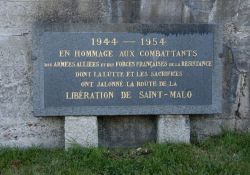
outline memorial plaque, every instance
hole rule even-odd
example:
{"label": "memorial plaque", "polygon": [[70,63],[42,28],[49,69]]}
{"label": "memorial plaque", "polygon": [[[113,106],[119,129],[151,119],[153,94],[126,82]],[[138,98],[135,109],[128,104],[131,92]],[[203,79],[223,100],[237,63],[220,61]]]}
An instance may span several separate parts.
{"label": "memorial plaque", "polygon": [[218,57],[218,49],[216,45],[216,26],[210,25],[158,25],[124,24],[120,26],[110,25],[65,25],[36,25],[33,38],[34,80],[34,115],[39,116],[78,115],[130,115],[153,114],[208,114],[221,112],[221,63]]}

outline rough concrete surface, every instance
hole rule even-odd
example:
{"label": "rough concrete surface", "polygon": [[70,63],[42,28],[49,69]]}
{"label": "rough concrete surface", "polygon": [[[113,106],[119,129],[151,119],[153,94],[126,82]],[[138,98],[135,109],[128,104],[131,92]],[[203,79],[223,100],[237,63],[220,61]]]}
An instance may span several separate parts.
{"label": "rough concrete surface", "polygon": [[[53,117],[43,118],[37,118],[33,117],[31,81],[32,74],[31,57],[31,27],[34,22],[40,21],[52,23],[57,22],[112,23],[214,23],[224,25],[223,38],[224,49],[221,56],[224,66],[223,73],[224,77],[223,86],[223,114],[206,116],[194,115],[190,117],[191,134],[192,138],[201,139],[210,135],[219,134],[224,128],[239,131],[250,131],[250,118],[249,103],[250,75],[249,71],[250,63],[250,0],[136,0],[14,0],[0,0],[0,59],[1,63],[0,68],[0,144],[7,146],[18,146],[25,147],[35,145],[40,145],[46,147],[53,147],[64,146],[64,118]],[[123,128],[132,127],[129,121],[122,124]],[[153,126],[157,118],[155,117],[150,127]],[[141,125],[148,120],[140,122]],[[139,123],[134,123],[135,128]],[[102,125],[101,121],[97,121]]]}
{"label": "rough concrete surface", "polygon": [[184,115],[174,115],[176,116],[170,115],[160,115],[157,120],[157,127],[158,125],[157,132],[157,142],[160,143],[170,142],[181,143],[190,143],[190,124],[189,117]]}
{"label": "rough concrete surface", "polygon": [[65,118],[65,147],[66,149],[74,145],[80,145],[84,147],[97,147],[98,145],[98,132],[97,117],[95,116],[72,116],[68,116],[66,117]]}
{"label": "rough concrete surface", "polygon": [[98,117],[98,124],[99,146],[110,147],[134,147],[139,146],[145,143],[152,143],[156,141],[156,134],[157,136],[156,130],[157,124],[155,120],[155,116],[111,116],[104,116],[102,117]]}

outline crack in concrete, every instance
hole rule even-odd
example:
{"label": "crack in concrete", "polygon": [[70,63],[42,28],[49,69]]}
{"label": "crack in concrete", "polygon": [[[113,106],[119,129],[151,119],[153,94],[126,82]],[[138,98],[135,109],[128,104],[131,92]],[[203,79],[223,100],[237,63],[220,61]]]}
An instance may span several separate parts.
{"label": "crack in concrete", "polygon": [[232,47],[226,44],[224,45],[228,50],[229,48],[230,52],[232,55],[233,68],[235,69],[238,74],[247,74],[248,72],[249,71],[245,71],[241,70],[238,68],[235,56],[234,52],[235,53],[236,52],[234,48],[233,50]]}
{"label": "crack in concrete", "polygon": [[235,111],[235,115],[236,119],[242,119],[240,110],[241,108],[241,98],[244,97],[245,97],[245,93],[244,93],[247,86],[246,79],[247,81],[247,76],[245,73],[243,74],[238,75],[240,76],[239,79],[239,87],[240,85],[239,91],[237,103],[237,109]]}
{"label": "crack in concrete", "polygon": [[23,33],[11,35],[12,36],[25,36],[31,33],[29,32],[25,32]]}

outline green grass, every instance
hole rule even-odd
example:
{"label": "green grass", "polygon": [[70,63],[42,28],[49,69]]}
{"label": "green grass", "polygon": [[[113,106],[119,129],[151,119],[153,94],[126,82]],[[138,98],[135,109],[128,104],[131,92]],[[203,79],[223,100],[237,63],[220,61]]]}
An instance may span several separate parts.
{"label": "green grass", "polygon": [[48,175],[55,174],[61,175],[93,174],[109,174],[113,175],[128,174],[155,174],[198,175],[216,174],[225,175],[236,175],[241,174],[250,175],[250,134],[239,134],[227,132],[220,136],[211,138],[203,142],[194,145],[176,144],[152,144],[146,145],[139,149],[106,149],[102,148],[90,149],[76,148],[65,151],[62,149],[44,149],[34,148],[22,150],[20,149],[0,149],[0,175],[17,174],[25,175],[34,174],[44,174]]}

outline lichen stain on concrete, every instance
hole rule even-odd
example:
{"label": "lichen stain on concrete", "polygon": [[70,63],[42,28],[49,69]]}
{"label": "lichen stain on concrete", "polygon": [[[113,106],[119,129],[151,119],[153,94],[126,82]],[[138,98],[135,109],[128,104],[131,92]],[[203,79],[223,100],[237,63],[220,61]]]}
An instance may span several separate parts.
{"label": "lichen stain on concrete", "polygon": [[110,9],[109,4],[108,6],[109,1],[94,1],[70,0],[72,1],[64,0],[55,0],[51,1],[47,1],[41,2],[39,9],[38,7],[39,14],[36,19],[37,22],[52,23],[96,23],[107,22],[110,17],[112,14],[113,9]]}
{"label": "lichen stain on concrete", "polygon": [[54,0],[52,1],[47,1],[41,2],[40,6],[38,9],[38,11],[37,22],[46,23],[56,23],[75,22],[85,22],[87,21],[87,17],[79,15],[79,1],[77,0],[68,1],[64,0]]}

